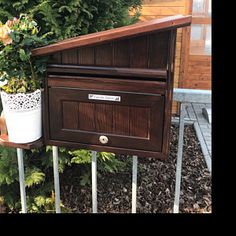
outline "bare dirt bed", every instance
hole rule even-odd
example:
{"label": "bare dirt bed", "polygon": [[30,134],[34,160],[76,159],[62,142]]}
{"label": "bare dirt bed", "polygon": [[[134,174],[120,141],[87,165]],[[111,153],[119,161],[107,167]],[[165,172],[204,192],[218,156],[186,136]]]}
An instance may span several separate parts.
{"label": "bare dirt bed", "polygon": [[[178,132],[178,126],[172,126],[171,131],[170,155],[167,161],[162,161],[152,158],[138,158],[138,182],[137,205],[137,213],[172,213],[174,199],[175,181],[176,158],[177,154]],[[182,171],[182,177],[180,203],[180,213],[211,213],[211,177],[204,160],[199,143],[196,136],[195,131],[192,125],[185,126],[184,141],[184,151]],[[98,213],[131,213],[131,193],[132,159],[129,157],[117,157],[127,161],[130,166],[127,171],[113,174],[108,174],[98,177]],[[73,167],[65,172],[61,177],[61,195],[63,204],[73,212],[80,213],[91,213],[91,186],[81,187],[78,182],[78,171],[77,167]]]}

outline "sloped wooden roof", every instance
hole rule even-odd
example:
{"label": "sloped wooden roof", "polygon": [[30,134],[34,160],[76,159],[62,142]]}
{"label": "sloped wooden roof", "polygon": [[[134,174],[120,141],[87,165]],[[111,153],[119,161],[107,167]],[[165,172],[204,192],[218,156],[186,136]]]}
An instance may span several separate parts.
{"label": "sloped wooden roof", "polygon": [[69,39],[63,40],[53,44],[38,48],[32,50],[32,56],[38,56],[50,54],[58,52],[69,49],[85,46],[94,45],[109,41],[114,40],[120,39],[152,32],[162,30],[172,29],[176,28],[190,25],[191,21],[191,16],[189,15],[187,16],[177,15],[175,16],[167,17],[159,19],[155,19],[150,21],[136,23],[136,24],[125,26],[113,29],[85,35],[76,37]]}

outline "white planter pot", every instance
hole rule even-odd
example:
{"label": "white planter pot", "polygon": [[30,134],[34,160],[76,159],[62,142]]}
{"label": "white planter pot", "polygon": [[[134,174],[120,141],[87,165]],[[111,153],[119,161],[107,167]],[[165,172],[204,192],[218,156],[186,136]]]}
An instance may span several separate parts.
{"label": "white planter pot", "polygon": [[27,143],[32,142],[38,139],[42,136],[42,117],[41,94],[41,90],[38,89],[34,92],[25,94],[21,93],[15,94],[8,94],[2,91],[1,94],[2,103],[9,137],[9,141],[16,143]]}

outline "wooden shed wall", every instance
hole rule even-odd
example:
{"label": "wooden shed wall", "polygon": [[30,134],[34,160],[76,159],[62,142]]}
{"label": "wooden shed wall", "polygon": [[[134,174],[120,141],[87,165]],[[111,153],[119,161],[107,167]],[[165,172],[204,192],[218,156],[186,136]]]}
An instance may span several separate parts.
{"label": "wooden shed wall", "polygon": [[[189,0],[143,0],[143,4],[141,12],[140,21],[145,21],[157,18],[161,18],[178,14],[187,15],[189,14]],[[174,87],[178,87],[179,86],[180,76],[180,65],[181,59],[182,39],[183,41],[182,34],[183,29],[178,29],[177,32],[176,53],[175,68]],[[176,113],[177,111],[177,103],[173,101],[172,113]]]}

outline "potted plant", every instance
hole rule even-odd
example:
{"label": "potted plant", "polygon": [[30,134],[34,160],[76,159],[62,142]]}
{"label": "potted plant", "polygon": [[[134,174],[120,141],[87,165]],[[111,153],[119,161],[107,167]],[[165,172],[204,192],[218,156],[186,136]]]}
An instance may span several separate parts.
{"label": "potted plant", "polygon": [[46,35],[39,36],[39,29],[36,22],[30,17],[28,15],[22,14],[18,19],[16,18],[9,20],[4,24],[0,21],[0,70],[1,92],[1,96],[4,114],[6,119],[6,124],[8,132],[9,141],[17,143],[26,143],[34,141],[38,139],[42,136],[41,93],[42,77],[46,67],[46,58],[33,58],[31,55],[31,49],[47,44]]}

